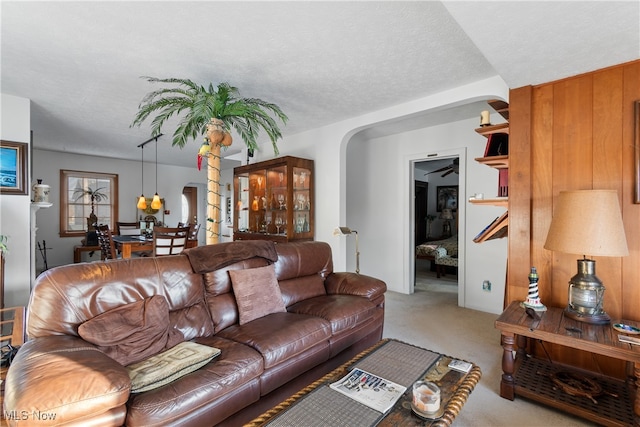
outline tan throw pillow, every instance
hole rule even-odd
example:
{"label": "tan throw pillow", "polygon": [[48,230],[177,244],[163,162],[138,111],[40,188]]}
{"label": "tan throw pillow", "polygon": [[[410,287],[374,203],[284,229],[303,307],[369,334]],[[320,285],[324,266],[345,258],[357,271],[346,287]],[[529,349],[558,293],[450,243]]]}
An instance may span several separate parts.
{"label": "tan throw pillow", "polygon": [[80,325],[78,329],[79,335],[87,341],[95,345],[106,354],[124,366],[143,360],[166,349],[174,346],[184,340],[182,333],[175,329],[169,327],[169,306],[164,296],[157,295],[146,299],[124,305],[101,314]]}
{"label": "tan throw pillow", "polygon": [[275,272],[275,266],[272,264],[267,266],[249,269],[237,270],[229,270],[232,285],[238,307],[239,315],[239,324],[242,325],[256,319],[272,313],[283,312],[287,312],[277,280]]}
{"label": "tan throw pillow", "polygon": [[154,389],[174,381],[187,374],[195,371],[206,364],[221,353],[220,349],[192,342],[183,342],[168,350],[137,363],[130,365],[126,367],[131,380],[131,392],[136,393],[143,392]]}

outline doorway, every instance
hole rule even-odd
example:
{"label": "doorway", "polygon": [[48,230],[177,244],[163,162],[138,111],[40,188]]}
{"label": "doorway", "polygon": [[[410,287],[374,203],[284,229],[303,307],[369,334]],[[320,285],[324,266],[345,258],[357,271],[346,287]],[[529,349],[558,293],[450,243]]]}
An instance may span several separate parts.
{"label": "doorway", "polygon": [[[464,246],[465,182],[465,148],[439,153],[432,153],[410,159],[411,179],[410,185],[413,205],[410,210],[412,217],[410,221],[412,230],[409,256],[411,269],[411,292],[424,291],[425,279],[434,283],[433,288],[458,293],[458,306],[464,306]],[[443,235],[450,227],[451,237],[448,243],[455,246],[458,263],[457,270],[450,267],[445,271],[444,277],[438,278],[434,260],[417,256],[417,246],[423,244],[431,246],[431,242],[436,243],[449,237]],[[444,203],[453,208],[453,219],[445,219],[442,210],[442,196],[438,191],[450,195],[452,190],[455,191],[455,199],[452,204]],[[426,206],[422,205],[424,197],[423,192],[426,193]],[[429,223],[425,218],[430,218]]]}
{"label": "doorway", "polygon": [[182,194],[182,203],[181,222],[186,223],[197,223],[197,214],[198,210],[197,195],[197,188],[190,186],[184,186]]}
{"label": "doorway", "polygon": [[414,182],[414,195],[415,203],[414,212],[415,234],[414,241],[416,245],[423,243],[427,240],[429,233],[426,226],[431,225],[427,219],[428,211],[428,182],[416,180]]}

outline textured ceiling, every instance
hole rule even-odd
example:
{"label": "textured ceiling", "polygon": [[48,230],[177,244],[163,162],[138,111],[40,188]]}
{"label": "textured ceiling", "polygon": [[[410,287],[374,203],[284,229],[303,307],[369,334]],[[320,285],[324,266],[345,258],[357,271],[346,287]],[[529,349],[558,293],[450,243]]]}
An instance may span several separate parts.
{"label": "textured ceiling", "polygon": [[[137,145],[150,137],[149,127],[129,128],[143,95],[161,86],[146,83],[140,76],[189,78],[200,84],[228,82],[239,88],[242,96],[260,98],[279,105],[291,120],[281,130],[287,136],[497,75],[513,88],[557,79],[640,58],[640,10],[638,1],[440,2],[435,1],[337,2],[307,1],[280,2],[274,1],[244,2],[201,1],[15,2],[1,1],[1,92],[32,99],[33,147],[119,158],[139,159]],[[170,147],[172,126],[166,126],[158,152],[160,163],[193,166],[195,148],[180,150]],[[479,108],[473,106],[434,116],[436,122],[475,116]],[[392,133],[398,129],[381,127],[371,134]],[[228,153],[237,152],[239,144]]]}

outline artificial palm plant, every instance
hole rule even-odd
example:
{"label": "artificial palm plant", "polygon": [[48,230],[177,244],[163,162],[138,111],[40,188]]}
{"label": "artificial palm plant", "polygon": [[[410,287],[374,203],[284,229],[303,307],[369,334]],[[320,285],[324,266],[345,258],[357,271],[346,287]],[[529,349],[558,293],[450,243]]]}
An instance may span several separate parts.
{"label": "artificial palm plant", "polygon": [[277,105],[254,98],[240,98],[238,89],[224,82],[215,87],[211,84],[206,87],[198,85],[191,80],[174,78],[161,79],[150,77],[143,77],[151,83],[168,83],[178,86],[152,91],[144,97],[132,124],[139,126],[153,113],[159,113],[152,119],[151,134],[152,138],[160,135],[162,126],[171,116],[185,113],[173,135],[173,146],[184,147],[190,138],[195,139],[206,134],[205,141],[198,153],[198,167],[203,157],[207,158],[208,171],[207,178],[207,244],[217,243],[219,239],[220,209],[220,155],[222,146],[229,146],[232,141],[230,130],[235,129],[250,150],[258,149],[257,138],[260,129],[264,129],[272,142],[274,153],[278,155],[277,140],[282,137],[276,118],[285,123],[288,118]]}
{"label": "artificial palm plant", "polygon": [[91,212],[89,218],[87,219],[88,223],[87,226],[89,231],[94,231],[97,225],[97,217],[95,214],[95,203],[104,200],[108,200],[108,195],[100,191],[106,187],[97,187],[94,189],[89,186],[86,188],[76,188],[73,194],[75,198],[74,200],[77,201],[81,199],[86,196],[89,196],[90,200],[91,208]]}

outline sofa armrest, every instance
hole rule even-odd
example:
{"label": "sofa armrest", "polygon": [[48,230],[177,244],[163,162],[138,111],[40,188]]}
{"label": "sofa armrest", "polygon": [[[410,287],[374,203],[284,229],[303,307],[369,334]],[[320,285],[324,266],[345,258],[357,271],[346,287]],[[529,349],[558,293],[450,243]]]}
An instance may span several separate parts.
{"label": "sofa armrest", "polygon": [[126,403],[130,394],[130,381],[128,373],[124,367],[100,351],[93,345],[77,337],[71,336],[48,336],[28,341],[21,347],[7,372],[3,414],[9,414],[9,424],[14,425],[11,421],[32,421],[43,416],[50,422],[41,425],[92,424],[90,420],[112,421],[111,425],[124,425],[126,413]]}
{"label": "sofa armrest", "polygon": [[332,273],[325,279],[325,287],[328,294],[341,294],[359,296],[364,297],[372,301],[376,302],[379,298],[383,296],[387,289],[386,284],[381,280],[368,276],[360,274],[348,272],[340,272],[336,273]]}

